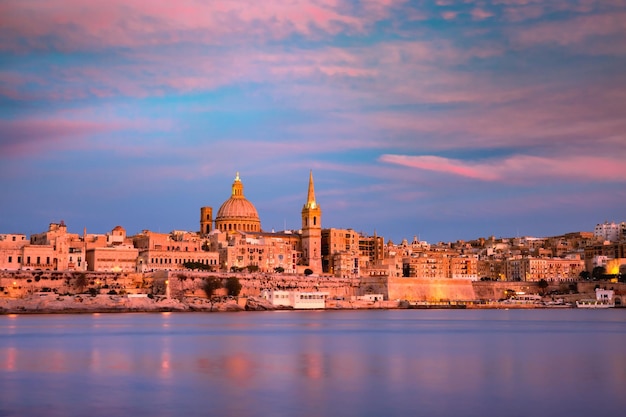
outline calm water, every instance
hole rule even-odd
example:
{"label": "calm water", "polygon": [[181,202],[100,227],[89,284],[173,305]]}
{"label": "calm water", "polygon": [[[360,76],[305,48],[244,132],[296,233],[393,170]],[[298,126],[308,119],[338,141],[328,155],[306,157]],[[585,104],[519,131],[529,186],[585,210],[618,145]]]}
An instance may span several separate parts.
{"label": "calm water", "polygon": [[214,314],[196,313],[0,316],[0,416],[264,416],[619,416],[626,411],[626,309],[587,311],[569,310],[495,310],[270,312]]}

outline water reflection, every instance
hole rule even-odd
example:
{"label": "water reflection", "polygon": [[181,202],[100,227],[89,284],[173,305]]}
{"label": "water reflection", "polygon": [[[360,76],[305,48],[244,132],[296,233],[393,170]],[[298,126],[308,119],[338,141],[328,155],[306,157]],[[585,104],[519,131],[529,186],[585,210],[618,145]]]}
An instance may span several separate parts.
{"label": "water reflection", "polygon": [[438,416],[521,415],[548,416],[587,413],[606,415],[624,410],[626,401],[620,392],[626,384],[626,358],[621,347],[626,340],[626,319],[622,311],[597,312],[567,311],[520,311],[440,311],[312,312],[228,314],[103,314],[97,315],[0,317],[0,415],[24,415],[97,416],[123,415],[147,416],[180,414],[241,416],[386,415],[421,415]]}

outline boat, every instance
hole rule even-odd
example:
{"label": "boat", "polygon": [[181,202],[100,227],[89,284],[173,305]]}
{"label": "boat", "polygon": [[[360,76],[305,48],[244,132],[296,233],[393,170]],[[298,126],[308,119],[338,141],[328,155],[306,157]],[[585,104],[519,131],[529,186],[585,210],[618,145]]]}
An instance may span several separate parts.
{"label": "boat", "polygon": [[406,309],[466,309],[467,305],[463,302],[445,301],[435,302],[419,301],[408,302]]}
{"label": "boat", "polygon": [[580,300],[576,301],[576,306],[577,308],[600,309],[616,307],[615,306],[614,302],[611,301],[590,299],[588,300]]}
{"label": "boat", "polygon": [[588,308],[597,309],[610,308],[615,307],[614,296],[614,291],[604,289],[596,288],[596,299],[586,299],[576,301],[576,308]]}

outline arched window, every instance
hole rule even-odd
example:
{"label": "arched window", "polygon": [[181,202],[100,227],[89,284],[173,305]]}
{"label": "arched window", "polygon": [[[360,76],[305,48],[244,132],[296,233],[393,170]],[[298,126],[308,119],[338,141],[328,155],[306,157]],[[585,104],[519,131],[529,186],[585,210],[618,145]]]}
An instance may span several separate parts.
{"label": "arched window", "polygon": [[316,225],[316,216],[314,216],[313,219],[313,224]]}

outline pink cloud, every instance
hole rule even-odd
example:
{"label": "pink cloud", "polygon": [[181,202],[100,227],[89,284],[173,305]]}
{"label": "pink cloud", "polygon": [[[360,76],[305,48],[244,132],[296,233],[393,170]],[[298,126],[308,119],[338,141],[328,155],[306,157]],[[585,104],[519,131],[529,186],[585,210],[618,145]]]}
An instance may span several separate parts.
{"label": "pink cloud", "polygon": [[508,183],[525,183],[543,180],[548,181],[554,179],[574,181],[613,181],[622,182],[626,181],[626,167],[623,163],[622,158],[616,157],[585,156],[545,157],[522,155],[516,155],[505,159],[470,163],[458,160],[434,156],[423,156],[393,155],[387,154],[380,157],[379,161],[422,170],[431,171],[485,181],[494,181]]}
{"label": "pink cloud", "polygon": [[[38,157],[68,150],[94,150],[98,151],[107,150],[126,152],[128,156],[135,145],[122,135],[121,143],[115,144],[115,135],[109,136],[104,140],[99,141],[94,135],[123,131],[144,132],[156,130],[162,132],[171,129],[171,123],[166,119],[152,120],[138,118],[128,119],[121,118],[105,107],[98,107],[97,110],[86,108],[78,110],[57,111],[54,115],[44,118],[31,117],[26,119],[6,120],[0,120],[0,156],[5,157]],[[137,154],[146,155],[146,146],[142,146]]]}
{"label": "pink cloud", "polygon": [[456,18],[458,14],[458,12],[454,11],[443,11],[445,12],[441,12],[441,16],[446,20],[452,20]]}
{"label": "pink cloud", "polygon": [[504,17],[511,21],[516,22],[532,19],[540,18],[544,13],[544,5],[527,5],[529,6],[515,7],[507,7],[504,11]]}
{"label": "pink cloud", "polygon": [[498,178],[492,173],[490,173],[480,167],[474,167],[455,160],[434,156],[423,156],[393,155],[387,154],[382,156],[378,159],[382,162],[390,163],[408,167],[431,171],[440,172],[459,176],[488,181],[496,180]]}
{"label": "pink cloud", "polygon": [[495,15],[493,13],[488,11],[481,8],[476,8],[471,11],[471,15],[473,19],[478,20],[483,20],[491,17]]}
{"label": "pink cloud", "polygon": [[0,154],[4,157],[13,157],[38,155],[48,150],[57,149],[78,148],[80,142],[85,135],[109,131],[114,128],[109,124],[58,119],[56,120],[34,120],[0,121]]}
{"label": "pink cloud", "polygon": [[616,46],[626,41],[626,12],[612,12],[600,14],[579,16],[571,19],[559,22],[545,22],[539,23],[533,26],[515,30],[512,34],[513,40],[523,46],[531,46],[539,44],[545,44],[554,43],[563,46],[567,46],[578,45],[592,37],[603,36],[616,36],[619,38],[614,40]]}
{"label": "pink cloud", "polygon": [[294,34],[317,38],[320,33],[330,34],[362,32],[365,27],[387,16],[390,10],[402,1],[366,1],[361,8],[348,7],[349,3],[337,0],[324,0],[262,1],[251,0],[216,2],[199,2],[195,0],[180,0],[175,2],[160,0],[130,2],[123,0],[112,0],[105,2],[85,2],[81,0],[34,0],[27,2],[15,1],[3,2],[0,6],[0,14],[3,18],[3,31],[5,35],[0,38],[0,49],[22,50],[24,44],[34,48],[56,48],[64,50],[85,49],[114,46],[129,47],[144,45],[158,45],[185,42],[201,42],[207,44],[231,43],[237,39],[257,42],[270,39],[281,39]]}

